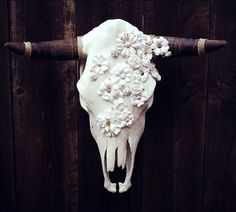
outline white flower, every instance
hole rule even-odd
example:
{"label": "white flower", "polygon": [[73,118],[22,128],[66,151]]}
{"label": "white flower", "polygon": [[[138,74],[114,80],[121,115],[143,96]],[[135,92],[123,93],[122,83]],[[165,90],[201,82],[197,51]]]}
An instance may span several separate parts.
{"label": "white flower", "polygon": [[138,42],[137,37],[134,33],[123,32],[119,34],[117,39],[116,40],[116,50],[124,57],[128,57],[129,55],[136,54],[136,49],[140,48],[140,43]]}
{"label": "white flower", "polygon": [[119,55],[119,51],[117,49],[113,49],[111,52],[111,56],[114,58],[118,57]]}
{"label": "white flower", "polygon": [[111,72],[117,79],[117,84],[122,92],[125,88],[125,91],[124,91],[126,94],[123,95],[127,95],[127,90],[126,91],[127,84],[131,81],[132,75],[132,71],[133,71],[128,64],[124,63],[118,63],[111,71]]}
{"label": "white flower", "polygon": [[118,98],[120,99],[117,99],[113,101],[114,107],[115,109],[121,112],[125,110],[127,108],[127,104],[126,106],[125,102],[123,98]]}
{"label": "white flower", "polygon": [[116,66],[114,66],[110,72],[116,76],[117,77],[124,79],[128,76],[127,75],[131,74],[132,70],[129,66],[129,65],[124,62],[116,64]]}
{"label": "white flower", "polygon": [[125,103],[123,98],[121,98],[119,99],[114,101],[114,109],[115,115],[119,121],[120,124],[121,122],[122,127],[130,127],[132,124],[134,119],[132,113],[128,110],[128,106]]}
{"label": "white flower", "polygon": [[100,115],[99,114],[96,118],[97,125],[101,130],[102,133],[108,137],[112,137],[119,134],[120,131],[122,127],[121,123],[118,122],[114,112],[113,110],[108,110],[106,114]]}
{"label": "white flower", "polygon": [[122,128],[131,126],[134,120],[132,113],[129,111],[127,106],[122,99],[118,99],[120,100],[116,100],[116,104],[115,108],[108,110],[105,114],[101,114],[96,117],[97,126],[102,130],[100,131],[108,137],[112,137],[116,135],[118,135]]}
{"label": "white flower", "polygon": [[134,55],[130,57],[127,62],[132,67],[133,71],[132,78],[136,77],[138,75],[140,81],[144,82],[148,79],[149,69],[149,65],[151,64],[149,59],[144,55],[142,57],[136,56],[138,55]]}
{"label": "white flower", "polygon": [[97,73],[91,72],[90,77],[90,78],[92,81],[96,81],[99,75]]}
{"label": "white flower", "polygon": [[146,38],[147,35],[146,35],[141,31],[137,32],[136,33],[137,38],[138,42],[141,44],[141,48],[142,47],[146,45],[147,36]]}
{"label": "white flower", "polygon": [[149,58],[145,55],[142,55],[141,59],[142,61],[142,65],[145,67],[149,67],[149,66],[151,62]]}
{"label": "white flower", "polygon": [[151,60],[153,56],[153,52],[151,48],[146,48],[144,52],[144,55],[150,60]]}
{"label": "white flower", "polygon": [[147,93],[144,91],[138,95],[131,95],[131,103],[136,106],[139,107],[141,107],[148,99]]}
{"label": "white flower", "polygon": [[150,36],[147,36],[146,45],[144,47],[143,55],[149,59],[149,61],[152,59],[153,55],[153,51],[152,46],[153,42]]}
{"label": "white flower", "polygon": [[96,80],[98,76],[103,74],[107,71],[109,67],[109,63],[107,59],[102,55],[97,55],[92,58],[92,65],[90,69],[91,74],[91,78],[92,80]]}
{"label": "white flower", "polygon": [[131,94],[136,95],[140,94],[144,89],[143,84],[143,83],[137,80],[136,80],[132,82],[129,87],[130,89]]}
{"label": "white flower", "polygon": [[126,96],[130,95],[130,90],[128,85],[130,84],[128,83],[122,83],[125,81],[120,81],[119,84],[119,88],[123,95]]}
{"label": "white flower", "polygon": [[153,41],[152,48],[156,56],[162,55],[160,56],[166,56],[166,57],[171,55],[171,52],[169,50],[169,43],[164,37],[160,36],[159,38],[153,38]]}
{"label": "white flower", "polygon": [[123,95],[119,88],[117,84],[117,78],[113,76],[107,79],[102,82],[101,83],[97,93],[105,100],[111,102],[115,99],[118,98]]}
{"label": "white flower", "polygon": [[142,67],[142,60],[140,56],[135,55],[131,55],[128,59],[127,61],[131,68],[134,69],[138,69]]}
{"label": "white flower", "polygon": [[125,109],[121,112],[117,112],[117,117],[119,120],[119,121],[123,127],[130,127],[132,124],[134,120],[132,113],[126,108],[127,109]]}

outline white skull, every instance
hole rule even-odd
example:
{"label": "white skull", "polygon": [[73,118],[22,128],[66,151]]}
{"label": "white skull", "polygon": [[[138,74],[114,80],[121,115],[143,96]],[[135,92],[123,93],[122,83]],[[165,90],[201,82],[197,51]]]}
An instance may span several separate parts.
{"label": "white skull", "polygon": [[127,22],[119,19],[115,20],[109,20],[103,23],[82,37],[83,52],[87,57],[86,63],[81,65],[81,77],[77,84],[80,95],[80,101],[81,105],[89,114],[91,132],[98,146],[101,158],[104,181],[104,187],[111,192],[116,192],[116,183],[111,182],[109,176],[109,171],[114,171],[115,164],[119,167],[126,168],[126,177],[124,183],[119,182],[119,193],[127,191],[131,186],[131,180],[134,164],[135,155],[138,143],[144,130],[146,112],[151,106],[153,102],[153,95],[156,84],[156,80],[160,80],[160,76],[154,66],[150,61],[152,54],[158,47],[155,47],[155,38],[145,35],[136,28]]}

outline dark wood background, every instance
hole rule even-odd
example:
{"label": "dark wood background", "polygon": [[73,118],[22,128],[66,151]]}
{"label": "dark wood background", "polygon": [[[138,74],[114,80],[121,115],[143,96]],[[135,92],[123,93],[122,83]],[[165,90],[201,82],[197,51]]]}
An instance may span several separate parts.
{"label": "dark wood background", "polygon": [[[139,212],[236,212],[236,0],[208,0],[203,1],[193,0],[142,0],[138,1],[106,0],[0,0],[0,176],[0,212],[7,212],[116,212],[120,211]],[[198,38],[226,39],[230,43],[226,48],[207,56],[159,61],[158,67],[163,79],[156,88],[154,104],[147,114],[146,128],[137,151],[133,179],[133,187],[125,194],[112,194],[103,189],[103,179],[99,154],[97,147],[89,131],[88,116],[81,108],[78,101],[78,94],[75,85],[79,77],[77,62],[39,61],[28,60],[11,54],[1,47],[5,41],[39,41],[68,38],[84,34],[104,21],[113,18],[121,18],[131,23],[147,34],[165,35]]]}

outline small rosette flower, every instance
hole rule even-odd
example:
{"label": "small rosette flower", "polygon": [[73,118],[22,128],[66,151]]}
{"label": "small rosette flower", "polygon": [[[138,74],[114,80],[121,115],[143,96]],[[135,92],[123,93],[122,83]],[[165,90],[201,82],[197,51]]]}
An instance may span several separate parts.
{"label": "small rosette flower", "polygon": [[160,36],[159,38],[154,37],[153,40],[152,48],[156,56],[157,56],[161,55],[159,56],[167,57],[171,55],[171,52],[169,50],[169,43],[164,37]]}
{"label": "small rosette flower", "polygon": [[132,82],[129,87],[130,89],[131,94],[134,95],[139,95],[144,90],[143,83],[137,80],[136,80]]}
{"label": "small rosette flower", "polygon": [[134,106],[141,107],[148,99],[147,93],[144,91],[138,95],[131,95],[131,102]]}
{"label": "small rosette flower", "polygon": [[122,126],[123,127],[131,127],[132,124],[134,120],[132,113],[128,110],[128,106],[125,103],[123,98],[121,98],[119,99],[114,101],[114,107],[115,113],[118,119]]}
{"label": "small rosette flower", "polygon": [[117,78],[113,76],[111,76],[111,77],[107,79],[102,82],[101,83],[97,93],[106,101],[112,102],[113,100],[118,98],[123,95],[119,88],[119,86],[117,84]]}

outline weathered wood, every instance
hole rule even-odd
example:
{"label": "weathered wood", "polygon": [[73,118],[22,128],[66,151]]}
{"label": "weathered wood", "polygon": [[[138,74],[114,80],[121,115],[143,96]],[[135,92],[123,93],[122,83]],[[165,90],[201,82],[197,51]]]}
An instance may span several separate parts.
{"label": "weathered wood", "polygon": [[210,36],[213,39],[224,38],[228,40],[229,44],[226,48],[218,52],[213,55],[209,56],[209,68],[208,87],[207,120],[205,164],[203,210],[205,212],[216,212],[225,211],[230,212],[236,210],[235,171],[235,143],[236,117],[235,108],[236,102],[235,98],[236,92],[235,86],[236,80],[236,70],[235,57],[236,53],[235,49],[236,45],[235,39],[236,35],[236,1],[219,1],[215,0],[211,1]]}
{"label": "weathered wood", "polygon": [[[183,61],[183,70],[181,74],[182,78],[180,82],[182,89],[180,97],[181,107],[176,128],[178,132],[175,155],[176,165],[176,186],[175,197],[176,211],[182,212],[183,211],[191,211],[196,212],[201,211],[203,178],[203,171],[205,136],[206,117],[207,83],[208,57],[206,56],[195,58],[189,58]],[[207,38],[209,34],[209,29],[210,1],[193,1],[184,2],[181,6],[182,12],[181,18],[182,26],[182,33],[187,37],[200,37]]]}
{"label": "weathered wood", "polygon": [[[16,207],[15,200],[16,200],[15,193],[15,172],[14,149],[14,135],[12,123],[12,113],[11,90],[11,86],[10,63],[10,56],[8,52],[1,47],[0,48],[0,118],[0,180],[0,211],[7,211],[12,212],[16,211]],[[4,0],[0,2],[0,45],[2,46],[4,42],[8,41],[9,37],[9,32],[8,5],[7,0]]]}
{"label": "weathered wood", "polygon": [[[77,211],[77,186],[77,119],[76,121],[77,96],[75,91],[76,71],[74,62],[56,64],[52,62],[38,61],[31,61],[18,57],[12,56],[13,95],[16,151],[17,189],[18,203],[19,211],[64,211]],[[70,38],[75,37],[75,10],[74,1],[48,1],[46,5],[44,1],[14,1],[10,1],[11,21],[11,40],[16,41],[29,40],[34,41]]]}
{"label": "weathered wood", "polygon": [[[236,17],[236,4],[234,0],[224,1],[211,0],[207,1],[161,1],[151,1],[99,0],[95,1],[55,0],[44,1],[2,0],[0,4],[0,45],[7,41],[30,41],[35,42],[60,39],[70,39],[78,35],[82,35],[109,18],[122,18],[136,26],[147,34],[151,34],[194,38],[225,39],[229,41],[227,48],[206,57],[166,60],[157,61],[157,67],[162,76],[162,82],[157,85],[154,105],[147,114],[145,131],[137,150],[131,190],[123,194],[111,194],[104,189],[100,158],[97,147],[90,133],[88,115],[82,110],[77,101],[78,95],[75,85],[78,78],[76,62],[32,61],[9,54],[4,49],[0,48],[0,169],[0,211],[35,212],[99,211],[114,212],[119,211],[148,212],[152,211],[179,212],[189,211],[194,212],[230,212],[236,210],[236,171],[235,142],[236,118],[235,107],[236,103],[235,74],[236,66],[233,62],[235,57]],[[112,176],[119,179],[119,171]]]}
{"label": "weathered wood", "polygon": [[[204,146],[205,124],[205,113],[207,69],[207,57],[197,57],[195,58],[179,59],[157,62],[157,67],[162,76],[162,81],[157,87],[154,104],[147,116],[147,121],[146,130],[144,136],[145,141],[144,148],[144,165],[143,211],[186,211],[199,212],[201,208],[202,175]],[[203,1],[148,1],[145,6],[145,32],[151,34],[184,37],[208,37],[208,28],[209,2]]]}
{"label": "weathered wood", "polygon": [[[139,146],[136,155],[135,165],[132,182],[132,188],[127,192],[123,194],[114,194],[110,193],[103,188],[103,182],[102,167],[98,149],[89,129],[89,121],[87,113],[80,108],[79,115],[79,170],[81,170],[79,173],[79,211],[83,212],[88,211],[104,211],[108,212],[129,211],[133,211],[138,212],[142,210],[141,205],[142,190],[141,192],[142,184],[141,151],[141,146]],[[121,18],[135,25],[140,29],[142,28],[142,1],[119,1],[115,0],[109,1],[89,1],[79,1],[78,6],[78,35],[82,35],[88,32],[100,24],[108,19]],[[113,178],[119,178],[117,176]]]}
{"label": "weathered wood", "polygon": [[[32,64],[18,57],[17,58],[12,55],[11,64],[13,105],[14,117],[13,115],[15,134],[15,144],[16,148],[15,152],[16,164],[17,188],[16,190],[18,211],[39,211],[40,205],[39,198],[40,200],[40,187],[42,186],[41,175],[43,170],[41,166],[44,152],[42,150],[45,144],[42,136],[43,132],[41,122],[41,115],[42,111],[41,107],[45,102],[43,98],[40,101],[41,92],[40,88],[41,86],[43,73],[38,70],[44,66],[40,65],[36,67]],[[37,38],[40,34],[37,30],[33,31],[31,25],[38,16],[37,15],[36,8],[32,5],[28,5],[26,1],[12,1],[10,3],[10,19],[11,23],[10,34],[10,40],[20,41],[32,38],[32,33],[38,33]],[[29,11],[32,11],[33,20],[29,23]]]}
{"label": "weathered wood", "polygon": [[[58,176],[60,176],[57,187],[61,187],[61,192],[59,202],[60,198],[64,207],[59,210],[69,212],[78,212],[78,115],[78,95],[76,86],[77,78],[77,61],[63,62],[55,61],[51,77],[52,93],[47,97],[51,98],[50,102],[50,106],[53,110],[49,116],[52,121],[51,130],[51,134],[53,141],[52,146],[54,149],[55,156],[54,161]],[[70,40],[76,37],[76,19],[77,15],[76,8],[76,1],[72,0],[68,0],[56,1],[52,0],[50,3],[51,7],[49,15],[52,29],[51,34],[51,40],[63,39]]]}

